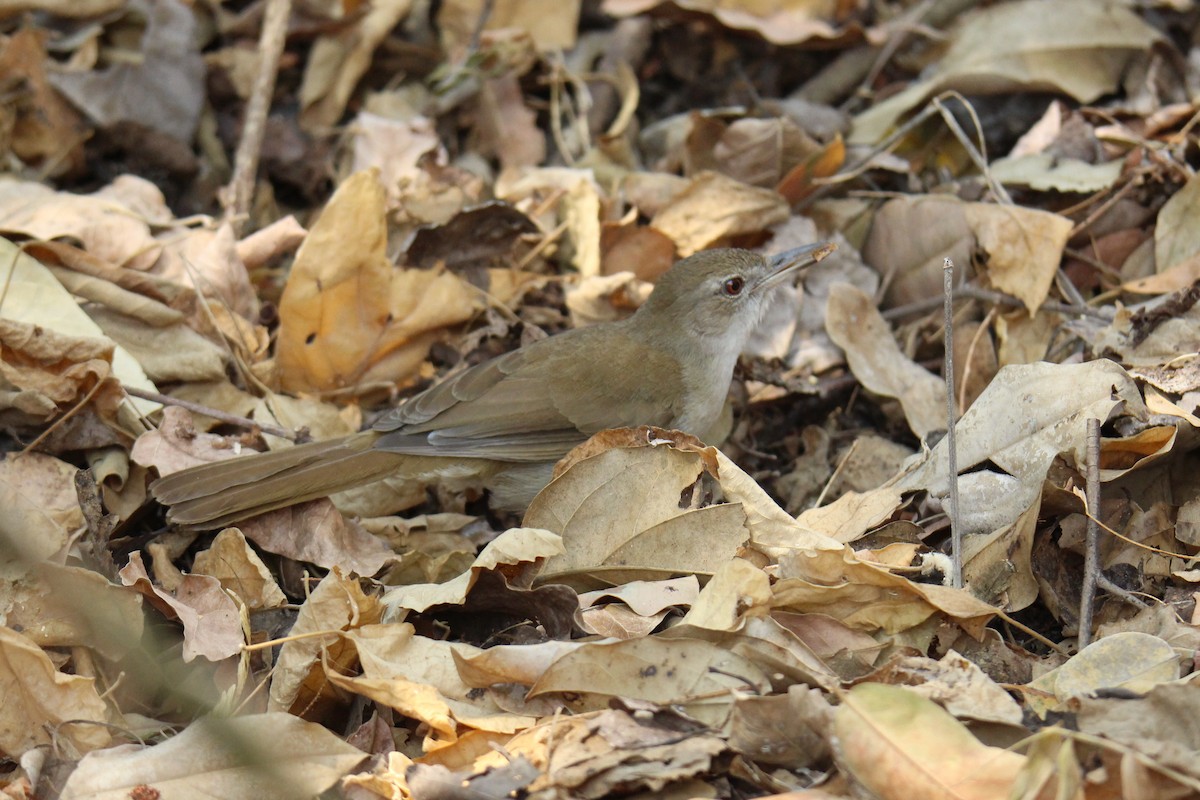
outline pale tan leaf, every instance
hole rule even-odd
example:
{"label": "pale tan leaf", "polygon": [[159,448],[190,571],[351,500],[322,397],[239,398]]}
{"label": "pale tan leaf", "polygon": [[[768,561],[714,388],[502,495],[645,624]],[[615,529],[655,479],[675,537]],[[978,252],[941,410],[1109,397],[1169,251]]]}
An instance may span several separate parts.
{"label": "pale tan leaf", "polygon": [[107,746],[111,740],[110,730],[102,724],[108,722],[108,709],[96,690],[94,678],[67,674],[58,671],[43,650],[23,635],[0,625],[0,695],[5,699],[0,705],[0,750],[14,758],[34,747],[50,745],[60,736],[83,752]]}
{"label": "pale tan leaf", "polygon": [[14,593],[4,621],[11,628],[20,630],[34,643],[43,647],[89,647],[114,662],[142,647],[143,609],[140,595],[128,588],[112,584],[98,573],[78,567],[42,562],[14,587]]}
{"label": "pale tan leaf", "polygon": [[69,778],[60,796],[65,800],[124,800],[142,793],[181,800],[210,800],[215,796],[230,800],[260,800],[264,798],[307,798],[319,795],[368,756],[320,726],[280,712],[223,719],[211,716],[191,723],[183,732],[165,742],[145,749],[130,745],[101,751],[84,758]]}
{"label": "pale tan leaf", "polygon": [[278,607],[287,604],[287,599],[261,559],[247,544],[245,538],[237,528],[227,528],[219,533],[208,549],[196,554],[192,569],[195,574],[206,575],[217,579],[225,590],[234,594],[251,610]]}
{"label": "pale tan leaf", "polygon": [[[761,3],[742,0],[672,0],[673,4],[687,10],[711,14],[724,25],[731,28],[754,31],[772,43],[785,45],[799,43],[815,38],[834,38],[838,32],[832,24],[837,12],[837,4],[831,0],[783,0],[779,2]],[[606,13],[617,16],[643,13],[661,5],[661,0],[605,0],[603,7]]]}
{"label": "pale tan leaf", "polygon": [[1155,237],[1155,270],[1159,275],[1200,254],[1200,238],[1193,223],[1200,210],[1200,176],[1193,175],[1184,186],[1172,195],[1159,211],[1154,231]]}
{"label": "pale tan leaf", "polygon": [[[378,623],[382,615],[382,608],[377,598],[365,595],[356,579],[347,578],[335,567],[317,585],[301,607],[289,635],[302,637],[284,643],[277,659],[269,696],[269,709],[286,710],[294,705],[304,709],[329,689],[321,665],[321,659],[336,668],[353,663],[356,657],[354,648],[342,640],[339,632]],[[324,634],[307,636],[303,634]]]}
{"label": "pale tan leaf", "polygon": [[468,593],[482,572],[495,571],[502,568],[510,582],[516,582],[519,572],[537,574],[545,560],[563,553],[563,540],[553,532],[531,527],[509,529],[489,543],[475,560],[470,569],[451,580],[438,584],[413,585],[388,589],[381,601],[391,608],[393,613],[401,609],[422,611],[434,605],[460,605],[465,602]]}
{"label": "pale tan leaf", "polygon": [[59,553],[81,530],[84,522],[74,485],[75,467],[50,455],[35,452],[26,454],[8,453],[0,462],[0,506],[5,510],[0,516],[0,576],[12,579],[21,576],[34,565]]}
{"label": "pale tan leaf", "polygon": [[153,584],[143,564],[140,552],[134,552],[128,564],[119,572],[124,585],[134,587],[164,613],[177,618],[184,628],[183,658],[186,663],[200,656],[211,661],[218,661],[238,653],[244,642],[240,613],[235,603],[223,590],[217,579],[202,575],[183,575],[176,591],[170,592]]}
{"label": "pale tan leaf", "polygon": [[688,187],[673,197],[653,218],[652,226],[674,240],[680,255],[686,257],[714,244],[725,237],[762,231],[788,218],[787,202],[777,192],[748,185],[714,172],[702,172],[694,177]]}
{"label": "pale tan leaf", "polygon": [[1157,685],[1178,679],[1180,675],[1180,659],[1171,645],[1159,637],[1134,631],[1128,631],[1106,636],[1094,642],[1056,670],[1055,692],[1060,699],[1079,697],[1104,689],[1124,688],[1137,693],[1147,692]]}
{"label": "pale tan leaf", "polygon": [[904,356],[888,325],[867,295],[849,284],[841,284],[831,288],[826,314],[826,328],[832,340],[844,350],[851,370],[866,389],[899,400],[910,428],[917,437],[922,439],[933,431],[947,428],[944,381]]}
{"label": "pale tan leaf", "polygon": [[866,682],[847,692],[834,715],[835,759],[850,778],[881,800],[989,800],[1007,795],[1026,759],[1012,752],[982,744],[966,728],[938,706],[907,689]]}
{"label": "pale tan leaf", "polygon": [[1029,208],[972,203],[964,208],[966,219],[979,245],[988,254],[986,274],[995,287],[1020,299],[1032,315],[1044,302],[1062,257],[1063,250],[1073,226],[1071,219],[1049,212]]}
{"label": "pale tan leaf", "polygon": [[1088,0],[1060,0],[1049,6],[1038,0],[1022,0],[986,7],[962,18],[959,28],[953,32],[950,46],[929,77],[857,115],[849,142],[860,144],[880,141],[900,116],[939,92],[951,89],[971,94],[988,94],[1055,89],[1085,103],[1117,89],[1121,77],[1134,59],[1147,51],[1162,36],[1131,10],[1115,2]]}

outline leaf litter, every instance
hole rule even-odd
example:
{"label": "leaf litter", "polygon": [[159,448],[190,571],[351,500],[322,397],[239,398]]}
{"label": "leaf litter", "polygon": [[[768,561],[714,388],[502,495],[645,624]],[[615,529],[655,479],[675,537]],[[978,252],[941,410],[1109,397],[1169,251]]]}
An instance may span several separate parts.
{"label": "leaf litter", "polygon": [[[1196,481],[1200,345],[1195,3],[1095,1],[902,4],[483,0],[196,4],[170,0],[0,2],[0,149],[0,452],[0,788],[8,798],[200,797],[495,798],[1185,797],[1200,794],[1195,724],[1200,486]],[[170,529],[146,490],[152,479],[194,465],[346,434],[441,377],[560,331],[629,315],[674,260],[713,246],[779,251],[817,240],[835,240],[839,250],[775,300],[738,370],[718,441],[654,429],[606,431],[571,453],[523,516],[492,513],[476,480],[447,466],[416,481],[394,478],[206,532]],[[958,511],[951,504],[942,301],[945,261],[953,262],[954,431]],[[952,586],[950,516],[962,537],[963,589]],[[249,115],[265,89],[269,114]],[[250,176],[248,200],[229,186]]]}

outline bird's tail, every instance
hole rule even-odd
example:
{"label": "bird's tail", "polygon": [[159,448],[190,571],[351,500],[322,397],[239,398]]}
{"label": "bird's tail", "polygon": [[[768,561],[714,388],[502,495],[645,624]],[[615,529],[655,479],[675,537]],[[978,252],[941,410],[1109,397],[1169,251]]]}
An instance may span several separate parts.
{"label": "bird's tail", "polygon": [[406,459],[404,455],[372,448],[379,434],[366,432],[344,438],[300,445],[285,449],[209,463],[167,475],[151,484],[151,492],[158,501],[169,506],[168,521],[182,526],[215,528],[255,515],[365,484],[390,474]]}

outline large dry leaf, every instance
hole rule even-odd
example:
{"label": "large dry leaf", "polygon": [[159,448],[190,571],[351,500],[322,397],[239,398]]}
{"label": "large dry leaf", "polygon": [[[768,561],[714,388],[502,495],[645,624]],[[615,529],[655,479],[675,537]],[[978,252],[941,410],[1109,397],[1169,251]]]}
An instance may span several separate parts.
{"label": "large dry leaf", "polygon": [[708,786],[700,781],[687,782],[683,779],[707,773],[725,747],[723,739],[685,715],[645,704],[625,701],[622,707],[569,717],[555,717],[507,742],[502,753],[494,753],[477,760],[475,767],[496,770],[514,756],[523,757],[538,768],[539,776],[528,785],[532,796],[599,798],[619,796],[633,790],[644,790],[635,796],[661,798],[709,797]]}
{"label": "large dry leaf", "polygon": [[[31,567],[61,552],[80,533],[84,522],[74,484],[76,467],[49,455],[34,452],[25,454],[9,453],[0,462],[0,507],[5,510],[0,516],[0,577],[14,579],[26,573]],[[64,552],[58,560],[66,560]]]}
{"label": "large dry leaf", "polygon": [[527,33],[540,50],[570,50],[575,44],[578,31],[581,8],[580,0],[564,0],[551,4],[518,0],[500,0],[489,5],[483,0],[448,0],[439,6],[437,21],[442,43],[451,53],[468,46],[482,19],[484,32],[514,29]]}
{"label": "large dry leaf", "polygon": [[901,196],[887,201],[874,216],[867,239],[863,246],[863,261],[880,273],[885,289],[885,306],[902,305],[939,295],[942,291],[944,259],[949,258],[960,269],[966,268],[970,263],[975,239],[965,216],[965,203],[952,196],[936,195]]}
{"label": "large dry leaf", "polygon": [[356,579],[347,578],[335,567],[320,581],[301,607],[290,633],[295,638],[284,643],[277,659],[269,696],[269,710],[286,710],[294,706],[307,712],[316,700],[329,691],[320,661],[337,668],[343,668],[355,660],[354,648],[342,640],[338,632],[378,623],[382,615],[382,607],[377,598],[366,595]]}
{"label": "large dry leaf", "polygon": [[339,121],[355,87],[370,66],[375,50],[395,27],[407,16],[414,0],[379,0],[370,5],[366,12],[352,23],[317,39],[308,58],[299,94],[302,111],[300,117],[302,125],[309,129],[322,130],[331,127]]}
{"label": "large dry leaf", "polygon": [[0,695],[5,699],[0,705],[0,752],[13,759],[32,748],[49,746],[61,737],[82,752],[105,747],[111,742],[107,706],[96,690],[94,678],[59,672],[44,651],[24,635],[0,625]]}
{"label": "large dry leaf", "polygon": [[883,566],[859,559],[846,547],[841,554],[831,552],[815,553],[801,551],[781,559],[779,565],[779,578],[772,586],[771,608],[795,612],[829,614],[854,629],[895,634],[919,626],[938,613],[953,619],[974,637],[979,637],[987,623],[996,614],[996,609],[967,592],[936,584],[918,583],[891,572]]}
{"label": "large dry leaf", "polygon": [[429,726],[441,745],[454,741],[470,729],[510,735],[534,724],[535,717],[507,713],[487,694],[461,679],[455,663],[461,658],[482,652],[467,645],[455,644],[415,635],[411,625],[402,623],[363,626],[346,634],[346,640],[353,644],[361,664],[361,675],[343,675],[331,670],[326,673],[329,680],[342,688],[381,703]]}
{"label": "large dry leaf", "polygon": [[678,704],[688,708],[689,713],[719,720],[727,712],[732,696],[725,693],[737,687],[765,691],[769,683],[765,672],[747,659],[704,640],[683,638],[668,640],[648,637],[612,643],[590,643],[566,653],[547,669],[529,691],[530,698],[550,693],[568,693],[574,703],[593,709],[605,707],[610,697],[629,697],[661,704]]}
{"label": "large dry leaf", "polygon": [[1171,196],[1159,211],[1154,232],[1155,240],[1155,270],[1159,275],[1192,259],[1200,253],[1200,237],[1193,222],[1200,213],[1200,176],[1193,175],[1183,187]]}
{"label": "large dry leaf", "polygon": [[780,765],[792,769],[814,766],[828,758],[830,749],[827,734],[831,724],[833,709],[823,692],[800,685],[791,685],[786,694],[763,697],[741,697],[735,702],[730,721],[729,748],[758,763]]}
{"label": "large dry leaf", "polygon": [[881,800],[987,800],[1007,796],[1025,762],[1024,756],[980,743],[964,726],[932,702],[907,689],[866,682],[847,692],[834,716],[835,759],[848,777]]}
{"label": "large dry leaf", "polygon": [[1091,163],[1073,158],[1067,158],[1043,151],[1022,156],[999,159],[988,166],[993,179],[1003,184],[1025,186],[1038,191],[1054,191],[1066,193],[1091,193],[1111,188],[1119,180],[1123,167],[1123,160],[1116,159],[1102,163]]}
{"label": "large dry leaf", "polygon": [[276,352],[280,383],[285,390],[316,390],[340,388],[353,384],[365,370],[371,350],[388,324],[388,302],[392,268],[386,257],[386,230],[382,187],[373,170],[354,174],[337,188],[298,252],[279,305],[280,323]]}
{"label": "large dry leaf", "polygon": [[[50,177],[77,174],[84,169],[84,153],[81,146],[86,134],[80,115],[50,85],[47,71],[48,61],[45,47],[48,31],[29,26],[17,30],[7,41],[0,53],[0,73],[20,82],[27,97],[17,104],[8,145],[14,155],[26,164],[48,170]],[[0,17],[5,17],[8,1],[0,4]],[[69,7],[75,4],[68,2],[61,5]]]}
{"label": "large dry leaf", "polygon": [[124,587],[111,583],[98,573],[78,567],[42,562],[13,588],[9,606],[0,610],[8,627],[21,630],[34,644],[44,647],[90,647],[105,658],[115,661],[142,647],[144,620],[141,595]]}
{"label": "large dry leaf", "polygon": [[192,8],[186,4],[161,0],[134,0],[131,5],[143,14],[147,22],[141,45],[140,59],[133,63],[117,63],[101,71],[58,72],[51,78],[56,87],[76,105],[102,126],[111,126],[121,122],[135,122],[163,132],[185,143],[191,143],[205,100],[205,63],[199,52],[198,22]]}
{"label": "large dry leaf", "polygon": [[388,197],[388,208],[399,206],[410,188],[408,183],[421,179],[422,172],[420,164],[425,158],[432,157],[441,165],[448,160],[445,148],[440,144],[432,119],[419,115],[408,119],[398,120],[361,110],[352,123],[353,143],[352,165],[355,172],[376,168]]}
{"label": "large dry leaf", "polygon": [[396,559],[395,553],[383,542],[363,529],[357,522],[343,516],[327,498],[294,505],[257,515],[238,524],[245,537],[266,551],[282,555],[297,561],[310,562],[324,568],[337,568],[346,574],[373,576],[389,562]]}
{"label": "large dry leaf", "polygon": [[787,202],[777,192],[748,185],[714,172],[702,172],[695,176],[686,188],[674,196],[653,218],[652,226],[673,239],[681,256],[689,256],[726,238],[740,234],[760,232],[786,219],[789,212]]}
{"label": "large dry leaf", "polygon": [[165,326],[155,325],[92,303],[86,311],[107,337],[130,353],[144,370],[150,380],[160,383],[217,381],[225,378],[228,356],[225,348],[214,343],[190,327],[180,322]]}
{"label": "large dry leaf", "polygon": [[178,406],[165,406],[162,411],[162,421],[159,427],[141,435],[135,441],[130,453],[131,460],[143,466],[157,468],[160,477],[197,465],[236,457],[240,452],[240,441],[214,434],[197,433],[190,412]]}
{"label": "large dry leaf", "polygon": [[282,712],[223,719],[211,716],[191,723],[183,732],[165,742],[145,748],[129,745],[105,750],[85,757],[68,779],[60,797],[64,800],[125,800],[132,796],[161,797],[176,800],[210,800],[216,796],[228,800],[260,800],[264,798],[309,798],[321,794],[368,755],[346,743],[326,729]]}
{"label": "large dry leaf", "polygon": [[183,659],[187,663],[199,656],[212,661],[218,661],[239,653],[244,642],[241,617],[237,605],[224,591],[217,579],[203,575],[183,575],[178,587],[172,592],[154,585],[142,561],[141,552],[134,552],[126,566],[119,572],[122,582],[142,593],[152,604],[169,617],[176,617],[184,628]]}
{"label": "large dry leaf", "polygon": [[[87,252],[114,265],[147,269],[157,261],[162,246],[150,235],[149,221],[135,209],[101,192],[89,196],[53,191],[40,184],[9,179],[0,181],[0,231],[19,233],[32,238],[47,240],[69,237],[80,241]],[[13,256],[6,255],[2,263],[9,264]],[[2,242],[7,247],[16,247],[9,242]],[[6,304],[14,298],[6,295]]]}
{"label": "large dry leaf", "polygon": [[[1019,481],[1011,480],[1019,487],[1014,491],[1004,492],[1012,487],[1005,482],[987,482],[979,493],[960,492],[960,508],[968,510],[964,517],[970,515],[970,509],[983,509],[988,512],[983,516],[985,524],[973,531],[964,523],[964,533],[974,533],[964,537],[963,556],[963,576],[966,583],[977,597],[1010,611],[1025,609],[1037,600],[1039,589],[1031,564],[1031,556],[1037,525],[1040,504],[1037,497],[1030,497],[1027,508],[1009,523],[1013,501],[1007,500],[1000,502],[997,498],[1013,495],[1022,499],[1035,493],[1021,490]],[[970,475],[996,475],[987,470]]]}
{"label": "large dry leaf", "polygon": [[195,555],[192,570],[195,574],[206,575],[217,579],[225,590],[233,594],[250,610],[272,608],[286,605],[287,599],[262,560],[248,545],[244,536],[237,528],[229,528],[220,532],[209,548]]}
{"label": "large dry leaf", "polygon": [[890,329],[870,298],[860,290],[848,284],[840,284],[831,288],[826,313],[826,328],[832,341],[844,349],[850,369],[866,389],[881,395],[898,399],[910,428],[917,437],[924,439],[930,432],[947,428],[944,381],[906,357],[899,347]]}
{"label": "large dry leaf", "polygon": [[[255,289],[251,284],[248,267],[239,254],[239,247],[231,223],[225,222],[214,230],[198,229],[162,237],[163,245],[162,255],[155,266],[154,273],[183,287],[193,287],[197,293],[211,299],[210,306],[215,314],[222,310],[235,316],[246,326],[250,328],[250,321],[258,319],[260,304]],[[206,333],[214,320],[207,313],[198,313],[191,322]]]}
{"label": "large dry leaf", "polygon": [[993,286],[1022,300],[1031,315],[1038,310],[1046,298],[1073,225],[1070,219],[1050,212],[1016,206],[973,203],[964,208],[966,219],[980,248],[987,253],[986,273]]}
{"label": "large dry leaf", "polygon": [[[959,473],[990,461],[1023,482],[1035,483],[1039,487],[1052,460],[1061,453],[1069,453],[1076,464],[1083,465],[1087,418],[1106,420],[1115,412],[1143,418],[1146,411],[1134,381],[1121,366],[1106,359],[1079,364],[1042,363],[1006,366],[956,425]],[[943,439],[924,461],[898,480],[897,486],[907,491],[925,487],[939,494],[946,493],[947,440]]]}
{"label": "large dry leaf", "polygon": [[1196,752],[1200,750],[1200,707],[1200,693],[1193,684],[1161,684],[1153,687],[1141,697],[1113,696],[1106,697],[1088,696],[1079,698],[1076,716],[1080,732],[1116,741],[1154,757],[1166,766],[1190,775],[1193,779],[1197,777]]}
{"label": "large dry leaf", "polygon": [[1137,693],[1144,693],[1156,686],[1176,680],[1180,677],[1181,659],[1172,646],[1160,637],[1134,631],[1113,634],[1095,641],[1052,673],[1054,694],[1062,701],[1085,696],[1106,689],[1124,689]]}
{"label": "large dry leaf", "polygon": [[934,701],[958,719],[1018,726],[1022,724],[1022,709],[1009,693],[982,671],[979,666],[952,649],[939,660],[921,656],[906,656],[889,663],[869,676],[868,681],[904,686],[913,693]]}
{"label": "large dry leaf", "polygon": [[1039,0],[1023,0],[991,6],[964,18],[944,56],[937,63],[931,75],[855,117],[850,141],[859,144],[879,142],[902,115],[939,92],[953,89],[972,95],[1054,89],[1086,103],[1115,90],[1129,65],[1162,38],[1160,34],[1131,10],[1115,0],[1061,0],[1049,5]]}
{"label": "large dry leaf", "polygon": [[276,351],[280,385],[288,391],[328,391],[376,381],[395,381],[410,377],[424,358],[436,330],[466,321],[476,308],[476,294],[455,275],[440,270],[397,270],[388,262],[384,194],[374,170],[354,174],[338,188],[298,252],[280,303],[280,327]]}
{"label": "large dry leaf", "polygon": [[[72,296],[45,266],[21,251],[18,246],[6,239],[0,237],[0,280],[5,288],[0,304],[0,317],[21,324],[17,327],[37,326],[63,335],[68,342],[83,339],[103,339],[102,331],[83,311]],[[114,347],[110,358],[112,371],[121,383],[151,391],[156,390],[134,358],[122,348]],[[139,400],[127,399],[121,402],[131,420],[139,413],[148,414],[157,408],[156,404]],[[145,426],[128,424],[130,430],[143,430]]]}
{"label": "large dry leaf", "polygon": [[700,452],[667,446],[644,446],[617,446],[575,462],[538,494],[526,513],[524,524],[543,528],[562,535],[565,552],[548,560],[543,578],[561,580],[570,575],[605,570],[631,575],[644,571],[647,577],[663,572],[712,572],[734,555],[738,547],[749,538],[745,513],[739,503],[694,508],[680,507],[680,495],[705,475],[705,461]]}

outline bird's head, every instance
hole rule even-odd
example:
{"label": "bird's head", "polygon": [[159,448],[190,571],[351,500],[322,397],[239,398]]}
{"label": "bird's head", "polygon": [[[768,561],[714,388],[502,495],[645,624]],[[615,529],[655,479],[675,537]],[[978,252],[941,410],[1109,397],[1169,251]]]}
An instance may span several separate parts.
{"label": "bird's head", "polygon": [[751,251],[739,249],[718,249],[703,251],[680,261],[660,278],[651,296],[637,313],[638,323],[665,337],[686,333],[714,345],[719,349],[740,352],[762,317],[773,289],[792,278],[800,271],[823,259],[837,247],[831,242],[808,245],[768,257]]}

